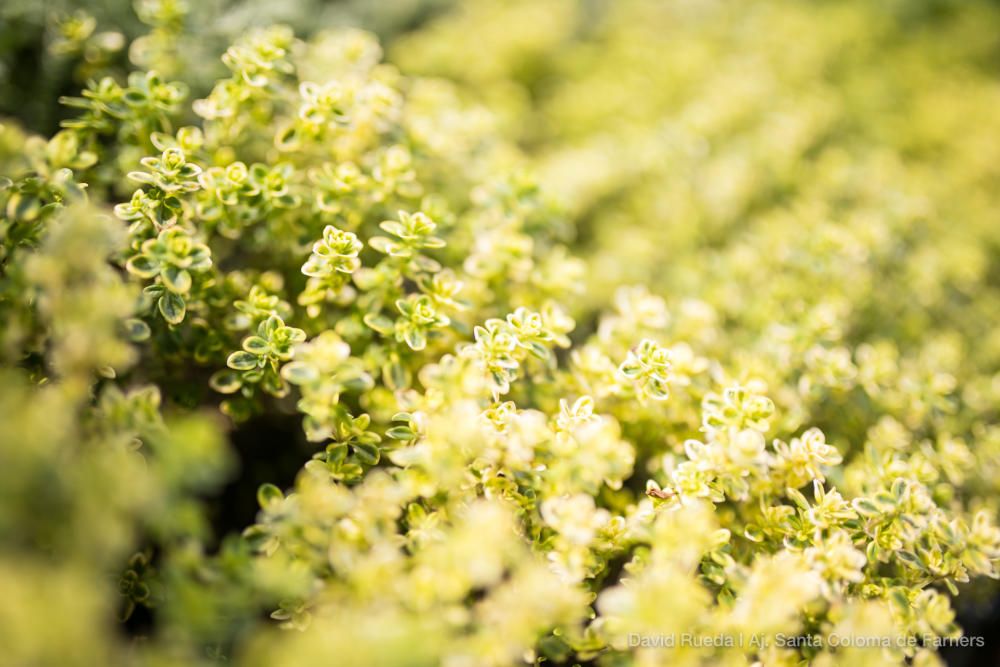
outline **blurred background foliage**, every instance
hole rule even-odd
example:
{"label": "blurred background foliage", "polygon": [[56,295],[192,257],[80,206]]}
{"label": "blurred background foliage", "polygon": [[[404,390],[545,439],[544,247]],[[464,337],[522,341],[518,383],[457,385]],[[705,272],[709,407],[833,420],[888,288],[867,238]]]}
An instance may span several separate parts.
{"label": "blurred background foliage", "polygon": [[[940,503],[996,515],[1000,485],[1000,246],[1000,4],[984,0],[792,1],[521,0],[275,1],[94,0],[88,2],[8,0],[0,6],[0,170],[12,175],[39,161],[28,135],[51,136],[79,111],[56,103],[94,79],[148,69],[188,87],[187,100],[203,99],[227,72],[219,56],[249,28],[287,23],[303,39],[335,26],[358,26],[379,35],[388,61],[406,75],[450,79],[456,100],[485,107],[511,158],[560,203],[559,213],[538,216],[588,269],[573,274],[566,306],[578,323],[572,342],[585,345],[605,327],[623,354],[625,333],[685,341],[711,362],[712,383],[756,382],[769,389],[782,435],[818,425],[847,456],[834,476],[839,487],[860,495],[868,483],[861,459],[898,435],[942,472],[932,485]],[[236,534],[255,519],[261,482],[288,486],[311,451],[294,416],[276,411],[234,428],[218,413],[205,368],[179,372],[190,360],[178,342],[152,363],[122,339],[120,321],[131,316],[138,289],[104,260],[122,246],[125,226],[81,204],[67,207],[22,262],[4,245],[0,396],[0,592],[0,645],[36,664],[183,664],[237,654],[266,622],[258,617],[309,587],[286,562],[256,559]],[[700,424],[697,410],[682,402],[664,412],[624,401],[609,407],[638,453],[637,476],[664,479],[663,452],[677,452]],[[92,200],[126,201],[122,166],[139,160],[102,137],[109,159],[93,168]],[[983,587],[958,606],[968,633],[997,627],[993,587]],[[643,332],[642,297],[615,290],[636,283],[662,299],[669,317]],[[401,623],[391,651],[405,665],[407,651],[435,627]],[[344,647],[296,637],[280,656],[329,656]],[[114,375],[137,362],[158,386],[117,386]],[[425,172],[461,191],[460,168],[443,159]],[[559,387],[584,393],[600,372],[575,359],[582,371]],[[45,196],[68,204],[80,195],[53,173]],[[987,654],[951,653],[955,665],[996,658],[996,645]],[[454,247],[471,248],[473,232],[458,227]],[[556,400],[541,388],[533,402],[550,408]],[[615,302],[621,320],[599,318]],[[185,106],[177,126],[196,120]]]}
{"label": "blurred background foliage", "polygon": [[76,95],[87,79],[115,71],[120,76],[134,66],[145,67],[155,58],[158,72],[169,79],[180,77],[191,87],[195,98],[202,96],[225,70],[218,57],[235,39],[253,27],[287,24],[301,37],[308,37],[317,31],[340,26],[360,27],[374,32],[385,40],[414,29],[451,4],[453,0],[394,0],[390,2],[370,2],[366,0],[296,0],[292,2],[273,2],[266,0],[66,0],[8,0],[0,8],[0,115],[18,118],[27,129],[49,135],[57,130],[59,121],[71,114],[51,101],[62,95]]}

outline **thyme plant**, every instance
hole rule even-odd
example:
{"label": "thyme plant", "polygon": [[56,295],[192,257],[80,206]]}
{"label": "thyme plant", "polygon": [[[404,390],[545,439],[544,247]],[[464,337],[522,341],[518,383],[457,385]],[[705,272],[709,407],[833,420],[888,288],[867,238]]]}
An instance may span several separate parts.
{"label": "thyme plant", "polygon": [[[0,645],[17,665],[191,664],[495,667],[511,665],[936,665],[941,646],[962,640],[954,608],[999,575],[1000,379],[1000,238],[993,223],[999,150],[995,82],[981,62],[997,52],[996,9],[979,3],[947,11],[937,27],[893,4],[764,2],[752,13],[739,3],[467,1],[392,44],[392,65],[373,34],[354,28],[319,30],[306,39],[280,23],[249,29],[220,55],[222,75],[208,88],[178,64],[193,33],[186,3],[159,1],[137,5],[149,32],[129,45],[134,71],[118,77],[96,55],[81,94],[61,99],[68,116],[51,138],[0,123],[0,591]],[[225,535],[212,535],[219,489],[247,468],[226,436],[292,415],[311,448],[297,475],[259,486],[255,521]],[[84,13],[60,19],[56,51],[85,53],[97,21]],[[918,111],[906,114],[867,92],[885,85]],[[663,30],[675,37],[676,62],[662,62]],[[872,63],[883,56],[912,76],[901,80]],[[942,85],[961,99],[943,103]]]}

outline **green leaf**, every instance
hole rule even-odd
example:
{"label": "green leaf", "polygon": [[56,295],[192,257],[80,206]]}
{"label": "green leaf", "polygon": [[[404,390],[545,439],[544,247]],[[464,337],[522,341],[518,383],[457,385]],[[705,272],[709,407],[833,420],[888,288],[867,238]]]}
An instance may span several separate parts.
{"label": "green leaf", "polygon": [[893,495],[886,491],[879,491],[875,496],[873,500],[876,505],[880,507],[883,512],[890,512],[896,508],[896,501]]}
{"label": "green leaf", "polygon": [[386,435],[390,438],[405,441],[414,439],[416,434],[413,430],[405,426],[397,426],[390,428],[386,431]]}
{"label": "green leaf", "polygon": [[127,104],[131,106],[142,106],[148,101],[148,97],[144,91],[134,88],[128,88],[125,92],[122,98],[125,102]]}
{"label": "green leaf", "polygon": [[232,394],[239,390],[242,385],[242,381],[238,373],[228,370],[220,370],[213,374],[209,380],[209,384],[211,388],[220,393],[227,394]]}
{"label": "green leaf", "polygon": [[139,254],[129,259],[126,263],[126,270],[130,273],[138,277],[146,279],[155,277],[160,271],[159,265],[150,256],[143,254]]}
{"label": "green leaf", "polygon": [[418,329],[412,328],[406,328],[403,333],[403,337],[405,342],[412,350],[417,351],[423,350],[426,346],[426,337],[423,332]]}
{"label": "green leaf", "polygon": [[258,329],[258,333],[262,338],[271,339],[277,330],[283,326],[284,326],[281,318],[276,315],[270,315],[268,319],[261,323]]}
{"label": "green leaf", "polygon": [[158,299],[158,307],[165,320],[172,325],[176,325],[183,321],[186,311],[186,305],[184,299],[180,296],[171,292],[166,292]]}
{"label": "green leaf", "polygon": [[892,485],[892,494],[895,499],[897,504],[901,503],[903,500],[907,490],[907,483],[905,479],[901,478],[897,478]]}
{"label": "green leaf", "polygon": [[866,498],[857,498],[852,503],[852,505],[859,514],[869,517],[874,517],[881,514],[881,510],[870,500]]}
{"label": "green leaf", "polygon": [[909,613],[910,609],[910,602],[904,590],[898,587],[893,587],[889,592],[888,599],[891,604],[895,606],[900,613],[905,614]]}
{"label": "green leaf", "polygon": [[185,294],[191,289],[192,283],[192,279],[190,274],[187,270],[181,269],[175,266],[167,266],[162,271],[160,275],[163,282],[167,289],[178,294]]}
{"label": "green leaf", "polygon": [[919,557],[911,551],[905,550],[896,550],[895,553],[900,560],[907,565],[916,569],[923,569],[923,563]]}
{"label": "green leaf", "polygon": [[153,175],[146,172],[138,171],[134,171],[127,174],[127,178],[146,185],[156,185],[156,179]]}
{"label": "green leaf", "polygon": [[392,241],[388,238],[379,236],[375,236],[368,240],[368,245],[380,253],[400,257],[407,257],[410,253],[409,249],[398,243]]}
{"label": "green leaf", "polygon": [[284,365],[281,370],[282,377],[289,382],[296,385],[301,385],[310,384],[318,380],[320,376],[318,370],[309,364],[301,361],[293,361]]}
{"label": "green leaf", "polygon": [[129,318],[124,323],[126,334],[130,341],[138,343],[149,339],[151,332],[150,328],[147,323],[142,320],[135,318]]}
{"label": "green leaf", "polygon": [[407,370],[400,361],[396,358],[385,363],[382,368],[382,375],[383,381],[389,389],[394,390],[406,388],[409,384],[409,378]]}
{"label": "green leaf", "polygon": [[380,222],[379,227],[385,231],[397,237],[403,237],[406,233],[406,231],[402,224],[396,221],[387,221]]}
{"label": "green leaf", "polygon": [[868,544],[866,551],[866,557],[869,563],[878,563],[881,559],[882,551],[874,540]]}
{"label": "green leaf", "polygon": [[261,381],[265,374],[265,369],[259,367],[248,370],[244,370],[242,378],[244,384],[254,384]]}
{"label": "green leaf", "polygon": [[393,330],[393,321],[384,315],[372,313],[369,313],[364,316],[363,321],[368,327],[383,335],[389,335]]}
{"label": "green leaf", "polygon": [[259,550],[271,537],[264,526],[258,524],[247,527],[242,533],[242,537],[250,546],[253,550]]}
{"label": "green leaf", "polygon": [[268,393],[279,398],[285,396],[289,391],[289,387],[286,381],[278,374],[272,373],[265,375],[261,384],[262,388]]}
{"label": "green leaf", "polygon": [[328,446],[326,450],[326,460],[330,463],[340,463],[344,461],[349,453],[349,449],[347,445],[338,443]]}
{"label": "green leaf", "polygon": [[533,341],[529,345],[529,352],[538,359],[544,360],[548,360],[551,354],[548,348],[547,348],[540,343]]}
{"label": "green leaf", "polygon": [[279,150],[284,151],[293,150],[301,144],[297,129],[294,125],[290,124],[278,132],[275,138],[275,145]]}
{"label": "green leaf", "polygon": [[364,464],[372,466],[377,464],[380,459],[380,451],[378,446],[374,444],[364,443],[356,443],[352,446],[357,457]]}
{"label": "green leaf", "polygon": [[413,258],[413,263],[419,270],[431,273],[435,273],[443,269],[440,263],[428,257],[422,255],[418,255]]}
{"label": "green leaf", "polygon": [[9,218],[25,222],[31,222],[39,216],[42,207],[40,201],[35,197],[21,193],[15,192],[8,199],[6,211]]}
{"label": "green leaf", "polygon": [[347,482],[352,482],[361,478],[364,473],[364,469],[356,463],[347,462],[339,467],[339,477]]}
{"label": "green leaf", "polygon": [[250,336],[243,340],[242,346],[244,350],[256,356],[261,356],[267,353],[269,349],[269,345],[268,341],[258,336]]}
{"label": "green leaf", "polygon": [[258,357],[246,351],[238,351],[231,354],[227,360],[227,366],[235,370],[248,371],[258,367]]}
{"label": "green leaf", "polygon": [[786,488],[786,496],[794,502],[799,507],[804,510],[809,510],[810,508],[808,501],[800,491],[792,488]]}
{"label": "green leaf", "polygon": [[538,644],[539,652],[551,662],[560,663],[568,662],[573,653],[573,649],[561,638],[557,636],[551,635],[542,639]]}
{"label": "green leaf", "polygon": [[409,317],[412,315],[413,309],[411,302],[405,299],[399,299],[394,303],[398,311],[405,316]]}
{"label": "green leaf", "polygon": [[258,503],[262,509],[266,509],[284,500],[284,496],[281,490],[273,484],[265,483],[260,486],[257,492],[257,499]]}

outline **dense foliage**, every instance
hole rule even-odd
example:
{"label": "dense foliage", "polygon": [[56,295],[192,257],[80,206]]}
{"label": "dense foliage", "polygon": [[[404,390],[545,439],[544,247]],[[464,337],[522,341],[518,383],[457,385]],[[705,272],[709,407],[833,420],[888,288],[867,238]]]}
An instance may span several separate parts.
{"label": "dense foliage", "polygon": [[[0,121],[0,643],[12,665],[199,664],[480,667],[525,664],[663,665],[938,665],[940,647],[961,637],[953,607],[994,593],[1000,565],[1000,229],[993,219],[1000,206],[1000,9],[986,2],[862,3],[477,0],[405,4],[394,16],[422,17],[414,30],[385,14],[388,60],[373,33],[303,20],[298,36],[291,26],[176,0],[140,0],[135,20],[110,7],[51,18],[41,61],[81,79],[82,93],[55,101],[39,83],[29,106],[65,120],[51,137],[30,132],[31,117]],[[300,439],[310,447],[294,480],[277,474],[257,490],[256,521],[212,534],[223,485],[286,455]],[[230,440],[291,417],[297,425],[255,462],[240,456]],[[241,34],[213,66],[199,60],[235,24]],[[38,18],[25,8],[0,34]],[[368,14],[345,2],[342,16],[364,22]],[[2,91],[28,84],[1,70]],[[705,642],[663,641],[687,633]]]}

